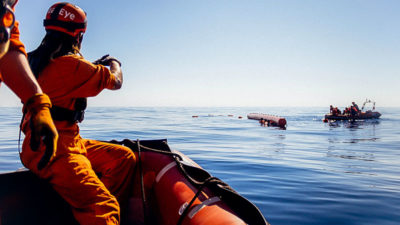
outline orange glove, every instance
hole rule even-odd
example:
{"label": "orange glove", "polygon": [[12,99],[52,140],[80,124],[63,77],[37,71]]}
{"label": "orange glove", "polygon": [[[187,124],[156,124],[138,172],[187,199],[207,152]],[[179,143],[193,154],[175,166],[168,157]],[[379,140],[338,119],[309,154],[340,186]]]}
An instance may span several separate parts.
{"label": "orange glove", "polygon": [[35,94],[34,96],[27,100],[23,110],[25,113],[30,111],[30,121],[31,135],[30,146],[33,151],[37,151],[42,141],[46,148],[45,151],[37,166],[40,171],[42,169],[55,157],[56,153],[58,135],[57,131],[50,114],[51,103],[49,97],[45,94]]}

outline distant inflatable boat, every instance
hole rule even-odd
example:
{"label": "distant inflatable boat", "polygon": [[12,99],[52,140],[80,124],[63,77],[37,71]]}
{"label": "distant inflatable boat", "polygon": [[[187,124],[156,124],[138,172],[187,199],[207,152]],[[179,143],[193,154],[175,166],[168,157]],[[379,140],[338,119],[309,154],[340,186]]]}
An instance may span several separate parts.
{"label": "distant inflatable boat", "polygon": [[287,123],[285,118],[277,116],[267,114],[257,113],[251,113],[247,115],[248,119],[259,120],[259,121],[264,120],[268,123],[269,126],[277,126],[283,128],[285,127]]}
{"label": "distant inflatable boat", "polygon": [[[120,142],[112,141],[110,142],[123,145],[132,149],[139,161],[134,179],[135,185],[129,200],[129,206],[126,211],[122,224],[131,225],[145,224],[154,225],[203,225],[207,224],[220,225],[226,224],[239,225],[267,225],[268,223],[257,207],[239,194],[226,184],[217,178],[213,177],[206,171],[182,153],[170,149],[166,140],[136,141],[126,139]],[[52,188],[47,182],[38,178],[28,170],[0,174],[0,225],[77,225],[69,206]]]}
{"label": "distant inflatable boat", "polygon": [[367,112],[362,112],[356,115],[348,115],[350,114],[344,115],[338,115],[326,114],[325,116],[325,120],[357,120],[374,119],[378,119],[381,115],[381,113],[374,111],[365,111]]}
{"label": "distant inflatable boat", "polygon": [[[359,113],[354,113],[354,115],[353,116],[350,112],[343,114],[334,114],[330,113],[325,115],[324,122],[328,122],[330,120],[337,120],[341,121],[346,120],[359,120],[374,119],[378,119],[381,115],[382,114],[376,111],[375,110],[375,102],[368,99],[366,99],[362,106],[362,107]],[[368,110],[364,112],[364,110],[367,104],[372,104],[372,110]],[[351,109],[349,108],[354,106],[351,106],[347,109]]]}

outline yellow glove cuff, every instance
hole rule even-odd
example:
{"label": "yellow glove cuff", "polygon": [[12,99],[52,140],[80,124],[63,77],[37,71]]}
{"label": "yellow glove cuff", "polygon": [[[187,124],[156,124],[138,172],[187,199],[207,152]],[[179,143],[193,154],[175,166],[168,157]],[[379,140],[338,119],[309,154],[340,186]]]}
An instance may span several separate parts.
{"label": "yellow glove cuff", "polygon": [[39,111],[40,109],[44,107],[51,108],[52,106],[50,99],[47,94],[40,94],[38,93],[28,99],[23,108],[23,112],[31,111],[31,112],[35,113]]}

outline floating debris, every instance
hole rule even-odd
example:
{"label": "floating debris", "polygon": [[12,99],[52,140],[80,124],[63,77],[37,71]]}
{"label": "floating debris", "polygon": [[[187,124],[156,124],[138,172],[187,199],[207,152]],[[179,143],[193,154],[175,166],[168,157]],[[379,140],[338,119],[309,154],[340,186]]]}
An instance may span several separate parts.
{"label": "floating debris", "polygon": [[282,128],[286,127],[286,125],[287,123],[285,118],[273,115],[258,113],[251,113],[247,115],[248,119],[259,120],[262,125],[273,126],[277,126]]}

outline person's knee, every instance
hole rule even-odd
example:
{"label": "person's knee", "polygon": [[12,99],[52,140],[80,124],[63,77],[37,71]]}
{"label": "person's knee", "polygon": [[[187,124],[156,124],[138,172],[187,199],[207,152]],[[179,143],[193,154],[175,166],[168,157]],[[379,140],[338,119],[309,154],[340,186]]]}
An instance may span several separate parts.
{"label": "person's knee", "polygon": [[127,157],[131,164],[134,165],[136,164],[136,157],[132,150],[130,149],[129,148],[129,153],[128,157]]}
{"label": "person's knee", "polygon": [[125,161],[134,166],[136,162],[136,157],[134,153],[130,148],[123,146],[122,146],[121,150],[124,151],[124,155]]}

